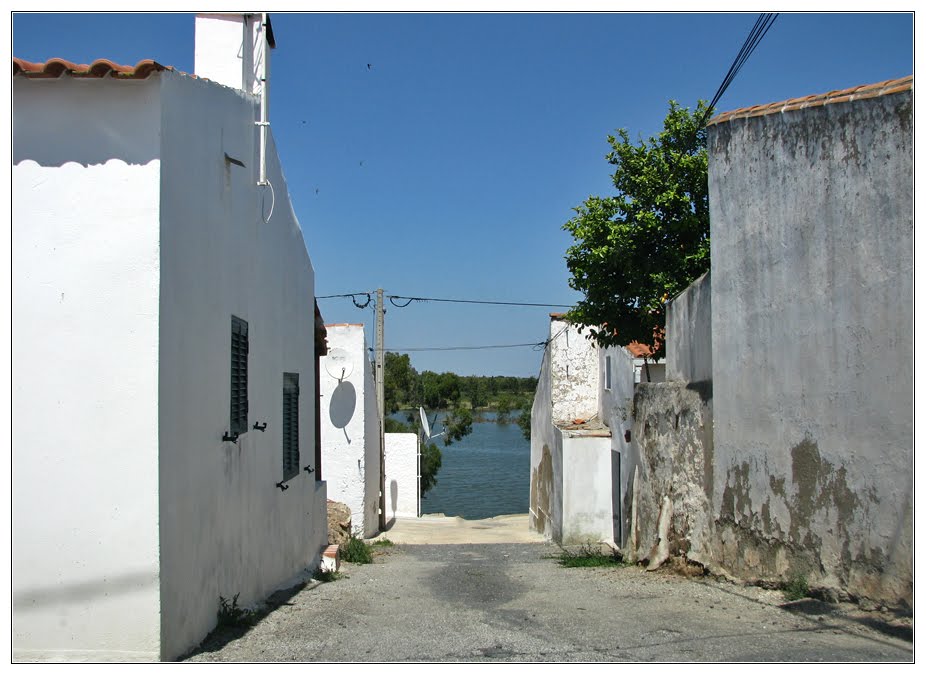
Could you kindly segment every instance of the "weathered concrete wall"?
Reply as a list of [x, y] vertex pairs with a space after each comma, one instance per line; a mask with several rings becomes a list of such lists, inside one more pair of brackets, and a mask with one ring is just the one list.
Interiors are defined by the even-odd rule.
[[627, 549], [632, 559], [654, 559], [659, 541], [659, 525], [666, 497], [670, 505], [668, 538], [666, 552], [670, 555], [683, 555], [708, 566], [712, 561], [713, 516], [712, 512], [713, 472], [712, 412], [710, 402], [702, 388], [683, 382], [667, 382], [655, 384], [638, 384], [634, 398], [634, 414], [633, 431], [640, 458], [625, 509], [632, 514]]
[[538, 383], [531, 412], [531, 463], [529, 517], [529, 527], [555, 541], [560, 537], [562, 522], [562, 439], [555, 429], [552, 419], [552, 406], [550, 350], [549, 344], [544, 352]]
[[711, 279], [709, 271], [696, 280], [686, 289], [667, 304], [666, 335], [666, 372], [665, 377], [666, 381], [706, 382], [712, 380], [711, 315]]
[[913, 394], [913, 130], [912, 93], [906, 92], [724, 122], [709, 127], [712, 264], [712, 356], [714, 380], [715, 444], [713, 511], [718, 520], [717, 554], [722, 564], [743, 577], [806, 574], [813, 584], [843, 588], [852, 595], [912, 605]]

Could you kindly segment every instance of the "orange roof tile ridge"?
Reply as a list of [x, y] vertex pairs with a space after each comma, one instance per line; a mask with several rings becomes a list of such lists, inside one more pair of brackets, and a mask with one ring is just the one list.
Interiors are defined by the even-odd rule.
[[893, 79], [871, 84], [860, 85], [840, 90], [831, 91], [825, 94], [810, 95], [767, 104], [746, 107], [718, 114], [708, 122], [708, 126], [743, 118], [758, 117], [780, 112], [786, 112], [823, 105], [861, 100], [910, 91], [913, 89], [913, 74], [901, 78]]
[[152, 59], [143, 59], [133, 66], [119, 64], [107, 59], [96, 59], [90, 64], [78, 64], [59, 57], [36, 63], [13, 57], [13, 75], [21, 75], [32, 78], [56, 78], [65, 74], [75, 77], [93, 77], [100, 78], [110, 76], [122, 79], [144, 79], [153, 73], [166, 70], [173, 71], [173, 67], [163, 65]]

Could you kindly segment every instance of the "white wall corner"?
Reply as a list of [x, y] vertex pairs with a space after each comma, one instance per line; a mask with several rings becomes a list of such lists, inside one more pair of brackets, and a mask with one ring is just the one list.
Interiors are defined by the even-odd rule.
[[257, 96], [261, 89], [260, 73], [263, 60], [266, 59], [269, 73], [269, 51], [262, 24], [262, 15], [258, 13], [199, 13], [195, 18], [194, 72], [198, 76]]

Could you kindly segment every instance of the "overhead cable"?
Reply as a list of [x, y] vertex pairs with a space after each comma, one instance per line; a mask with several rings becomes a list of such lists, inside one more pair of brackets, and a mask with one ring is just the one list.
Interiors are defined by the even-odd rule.
[[529, 347], [541, 347], [546, 345], [546, 342], [533, 343], [526, 343], [493, 345], [467, 346], [435, 347], [413, 347], [409, 348], [395, 347], [388, 347], [385, 351], [402, 353], [407, 352], [442, 351], [482, 350], [493, 349]]
[[762, 13], [757, 19], [750, 32], [735, 58], [722, 82], [704, 113], [701, 123], [703, 124], [706, 118], [713, 110], [742, 67], [759, 44], [778, 17], [780, 13]]
[[394, 302], [392, 303], [396, 306], [404, 307], [413, 302], [433, 302], [456, 303], [474, 304], [497, 305], [520, 306], [545, 307], [572, 308], [572, 305], [568, 305], [548, 303], [515, 302], [505, 301], [471, 300], [405, 296], [393, 295], [386, 296], [391, 302], [395, 300], [404, 300], [409, 301], [402, 305], [398, 305]]

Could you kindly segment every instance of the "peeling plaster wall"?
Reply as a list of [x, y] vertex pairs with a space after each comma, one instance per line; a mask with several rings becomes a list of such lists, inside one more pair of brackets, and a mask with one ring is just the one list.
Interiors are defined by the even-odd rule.
[[[364, 328], [363, 324], [326, 326], [329, 355], [321, 357], [321, 372], [320, 377], [322, 454], [325, 479], [328, 485], [328, 498], [345, 504], [350, 508], [352, 528], [362, 537], [373, 537], [377, 530], [379, 483], [379, 428], [371, 366], [368, 360]], [[352, 372], [344, 378], [335, 378], [326, 367], [335, 349], [343, 350], [351, 358]]]
[[[529, 520], [530, 528], [553, 540], [557, 540], [561, 537], [562, 519], [562, 438], [554, 428], [552, 414], [551, 365], [551, 348], [549, 344], [544, 352], [531, 414], [531, 462]], [[551, 338], [554, 334], [553, 327], [555, 322], [551, 322]]]
[[742, 577], [807, 575], [812, 584], [842, 588], [856, 596], [912, 606], [913, 392], [913, 333], [912, 94], [908, 92], [726, 122], [709, 127], [712, 264], [712, 337], [715, 425], [714, 515], [718, 518], [717, 558]]
[[659, 539], [658, 526], [664, 498], [668, 497], [672, 505], [668, 549], [669, 555], [682, 555], [708, 566], [713, 562], [712, 542], [713, 530], [712, 502], [713, 488], [713, 453], [711, 404], [698, 387], [685, 382], [666, 382], [655, 384], [638, 384], [634, 398], [634, 414], [633, 433], [639, 450], [638, 479], [633, 488], [635, 492], [635, 518], [629, 538], [633, 543], [629, 552], [633, 559], [650, 559]]
[[599, 366], [598, 349], [588, 332], [560, 319], [552, 319], [551, 324], [551, 342], [549, 346], [552, 417], [553, 422], [570, 422], [576, 418], [589, 419], [598, 413]]

